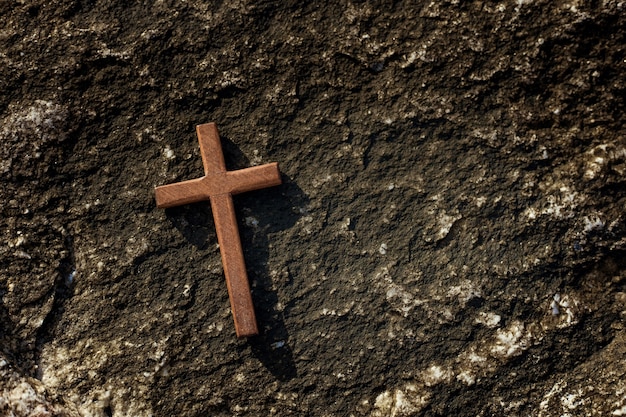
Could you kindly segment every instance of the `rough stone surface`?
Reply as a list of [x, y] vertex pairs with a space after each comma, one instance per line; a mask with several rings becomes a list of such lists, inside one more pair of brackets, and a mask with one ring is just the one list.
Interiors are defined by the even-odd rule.
[[80, 415], [73, 404], [65, 402], [63, 397], [52, 392], [42, 384], [42, 382], [34, 378], [26, 376], [22, 373], [12, 368], [5, 357], [0, 354], [0, 378], [1, 382], [0, 401], [0, 411], [2, 416], [19, 416], [50, 417], [54, 416], [63, 417], [79, 417]]
[[[626, 129], [623, 116], [626, 81], [626, 4], [617, 1], [385, 2], [259, 2], [22, 0], [0, 2], [0, 411], [8, 416], [269, 416], [577, 416], [626, 416]], [[153, 187], [199, 176], [203, 172], [193, 126], [212, 121], [218, 123], [230, 169], [278, 160], [285, 179], [283, 186], [237, 196], [235, 203], [262, 336], [245, 341], [235, 338], [209, 204], [197, 204], [163, 211], [155, 208]]]

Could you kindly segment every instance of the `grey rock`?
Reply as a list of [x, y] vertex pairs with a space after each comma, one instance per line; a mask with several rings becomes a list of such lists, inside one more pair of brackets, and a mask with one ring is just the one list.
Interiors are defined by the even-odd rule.
[[[1, 5], [0, 58], [0, 226], [0, 349], [10, 370], [2, 374], [3, 400], [22, 383], [33, 388], [33, 411], [43, 391], [88, 416], [214, 415], [527, 416], [626, 414], [624, 375], [626, 152], [624, 129], [625, 22], [622, 2], [349, 2], [150, 2], [25, 1]], [[235, 203], [261, 334], [247, 341], [235, 338], [209, 204], [156, 210], [153, 187], [200, 176], [203, 171], [193, 126], [213, 121], [219, 125], [229, 170], [278, 160], [284, 176], [283, 186], [237, 196]]]

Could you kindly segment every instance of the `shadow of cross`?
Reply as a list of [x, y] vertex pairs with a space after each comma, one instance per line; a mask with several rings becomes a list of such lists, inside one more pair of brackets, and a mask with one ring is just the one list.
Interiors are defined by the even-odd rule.
[[207, 123], [196, 127], [205, 174], [204, 177], [163, 186], [156, 187], [155, 191], [158, 208], [167, 208], [201, 201], [210, 200], [230, 301], [237, 336], [241, 338], [258, 334], [257, 326], [235, 213], [232, 195], [282, 184], [277, 162], [233, 171], [227, 171], [218, 132], [215, 123]]

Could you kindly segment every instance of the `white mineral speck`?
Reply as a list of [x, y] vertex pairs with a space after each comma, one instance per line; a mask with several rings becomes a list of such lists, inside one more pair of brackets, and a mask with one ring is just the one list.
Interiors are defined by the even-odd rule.
[[376, 398], [372, 415], [373, 417], [394, 416], [398, 417], [408, 415], [414, 415], [422, 409], [426, 405], [430, 398], [430, 393], [421, 391], [413, 384], [408, 384], [402, 389], [396, 389], [392, 392], [386, 391], [378, 395]]
[[536, 219], [537, 215], [537, 211], [533, 208], [527, 208], [524, 213], [527, 217], [532, 220]]
[[385, 255], [387, 252], [387, 247], [386, 243], [382, 243], [379, 248], [378, 250], [380, 254]]
[[522, 338], [524, 326], [523, 323], [518, 322], [514, 322], [506, 329], [500, 329], [497, 331], [496, 342], [491, 349], [492, 354], [497, 357], [507, 357], [515, 355], [519, 353], [523, 350], [520, 342]]
[[451, 216], [445, 213], [442, 213], [438, 220], [439, 225], [439, 229], [436, 234], [436, 240], [440, 240], [446, 237], [450, 231], [454, 223], [462, 217], [459, 215]]
[[252, 227], [258, 227], [259, 223], [259, 221], [255, 218], [251, 216], [245, 218], [245, 222], [247, 226]]
[[577, 400], [578, 396], [577, 394], [569, 394], [570, 393], [567, 394], [561, 398], [561, 404], [568, 409], [572, 410], [578, 408], [579, 405], [581, 405], [581, 401]]
[[456, 378], [459, 381], [469, 386], [469, 385], [473, 385], [475, 382], [475, 376], [468, 371], [464, 370], [459, 373]]
[[66, 278], [66, 285], [71, 285], [73, 282], [76, 275], [76, 270], [72, 270], [68, 276]]
[[163, 151], [164, 156], [168, 159], [173, 159], [175, 158], [175, 154], [174, 153], [169, 146], [166, 146]]
[[282, 341], [275, 342], [271, 344], [271, 347], [274, 349], [282, 348], [285, 344], [285, 341], [281, 340]]
[[584, 230], [583, 228], [584, 233], [588, 233], [595, 230], [599, 230], [603, 228], [604, 228], [605, 224], [600, 218], [598, 215], [594, 215], [590, 216], [585, 216], [584, 219]]
[[426, 386], [433, 386], [438, 384], [443, 381], [449, 381], [452, 376], [452, 372], [448, 369], [444, 369], [440, 366], [436, 365], [432, 365], [426, 370], [422, 373], [422, 377]]
[[550, 305], [552, 315], [559, 315], [560, 311], [559, 310], [558, 302], [555, 300], [553, 300]]
[[612, 415], [619, 416], [625, 416], [626, 414], [626, 404], [619, 409], [615, 409], [617, 410], [613, 411]]
[[490, 328], [494, 328], [498, 326], [501, 320], [501, 316], [492, 312], [480, 312], [478, 316], [475, 320], [475, 324], [481, 324], [485, 326]]
[[470, 351], [469, 355], [468, 353], [468, 358], [471, 363], [481, 363], [485, 362], [487, 358], [481, 355], [480, 355], [473, 351]]

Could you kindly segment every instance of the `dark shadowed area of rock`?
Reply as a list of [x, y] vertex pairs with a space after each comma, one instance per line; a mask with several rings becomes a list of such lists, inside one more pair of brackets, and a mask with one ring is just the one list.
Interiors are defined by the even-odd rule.
[[[6, 0], [0, 2], [0, 410], [2, 416], [492, 416], [626, 415], [626, 149], [624, 107], [626, 80], [626, 4], [617, 1], [389, 2], [266, 2]], [[281, 186], [237, 196], [235, 202], [261, 335], [245, 341], [235, 336], [210, 207], [206, 202], [165, 210], [156, 209], [153, 187], [203, 175], [194, 126], [212, 121], [218, 124], [230, 170], [278, 160], [284, 178]]]

